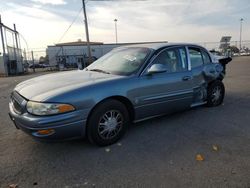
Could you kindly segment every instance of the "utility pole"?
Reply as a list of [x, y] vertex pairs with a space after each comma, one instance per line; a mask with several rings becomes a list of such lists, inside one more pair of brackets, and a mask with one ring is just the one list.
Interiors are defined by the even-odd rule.
[[242, 44], [242, 23], [244, 19], [242, 17], [240, 20], [240, 49], [239, 49], [241, 52]]
[[119, 20], [115, 19], [114, 18], [115, 26], [115, 31], [116, 43], [116, 45], [118, 41], [117, 34], [117, 21]]
[[86, 13], [85, 0], [82, 0], [83, 8], [84, 19], [85, 27], [86, 37], [87, 43], [88, 53], [89, 65], [91, 62], [91, 50], [89, 38], [88, 23], [87, 17]]

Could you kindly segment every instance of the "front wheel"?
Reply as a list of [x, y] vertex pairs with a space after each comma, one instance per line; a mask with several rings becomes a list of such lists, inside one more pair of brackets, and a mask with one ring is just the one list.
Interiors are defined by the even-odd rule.
[[208, 86], [207, 95], [207, 106], [212, 107], [216, 106], [221, 105], [224, 99], [225, 92], [225, 88], [223, 83], [220, 81], [218, 80], [212, 83]]
[[127, 110], [125, 106], [120, 102], [116, 100], [110, 99], [103, 102], [96, 107], [90, 116], [88, 123], [87, 130], [87, 134], [89, 141], [96, 144], [100, 146], [104, 146], [109, 145], [114, 143], [122, 137], [126, 131], [127, 128], [129, 123], [129, 115]]

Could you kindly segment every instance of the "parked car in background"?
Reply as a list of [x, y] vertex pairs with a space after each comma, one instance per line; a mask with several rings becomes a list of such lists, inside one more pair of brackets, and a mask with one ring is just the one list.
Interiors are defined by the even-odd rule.
[[224, 85], [222, 81], [225, 75], [225, 66], [231, 59], [227, 58], [218, 60], [204, 48], [198, 45], [181, 43], [177, 44], [166, 43], [152, 44], [148, 43], [117, 48], [100, 58], [83, 70], [78, 70], [46, 75], [25, 81], [17, 85], [12, 93], [9, 106], [10, 110], [10, 116], [16, 126], [35, 138], [40, 140], [61, 139], [68, 139], [86, 137], [93, 143], [103, 146], [112, 144], [123, 136], [131, 122], [136, 122], [150, 118], [183, 110], [202, 105], [206, 105], [212, 107], [222, 104], [224, 98], [225, 90]]
[[50, 66], [47, 64], [32, 64], [30, 65], [29, 66], [30, 69], [37, 68], [46, 68]]

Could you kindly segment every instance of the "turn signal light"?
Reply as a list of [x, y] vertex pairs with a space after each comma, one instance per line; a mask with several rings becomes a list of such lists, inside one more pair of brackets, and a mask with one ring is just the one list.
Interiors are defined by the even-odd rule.
[[55, 132], [54, 129], [49, 129], [45, 130], [38, 130], [37, 132], [41, 135], [46, 135], [53, 134]]
[[60, 113], [61, 113], [72, 111], [76, 109], [72, 106], [67, 104], [60, 104], [62, 105], [58, 105], [58, 109]]

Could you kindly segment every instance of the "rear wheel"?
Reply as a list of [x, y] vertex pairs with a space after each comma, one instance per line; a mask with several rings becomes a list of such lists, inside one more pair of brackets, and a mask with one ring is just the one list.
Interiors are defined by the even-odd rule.
[[126, 131], [129, 123], [129, 115], [127, 110], [125, 106], [120, 102], [116, 100], [110, 99], [103, 102], [96, 107], [90, 116], [88, 123], [87, 130], [87, 134], [89, 141], [98, 145], [103, 146], [109, 145], [114, 143], [122, 137]]
[[208, 86], [207, 95], [207, 106], [211, 107], [220, 105], [220, 103], [221, 105], [224, 99], [225, 91], [224, 84], [220, 81], [218, 80], [212, 83]]

